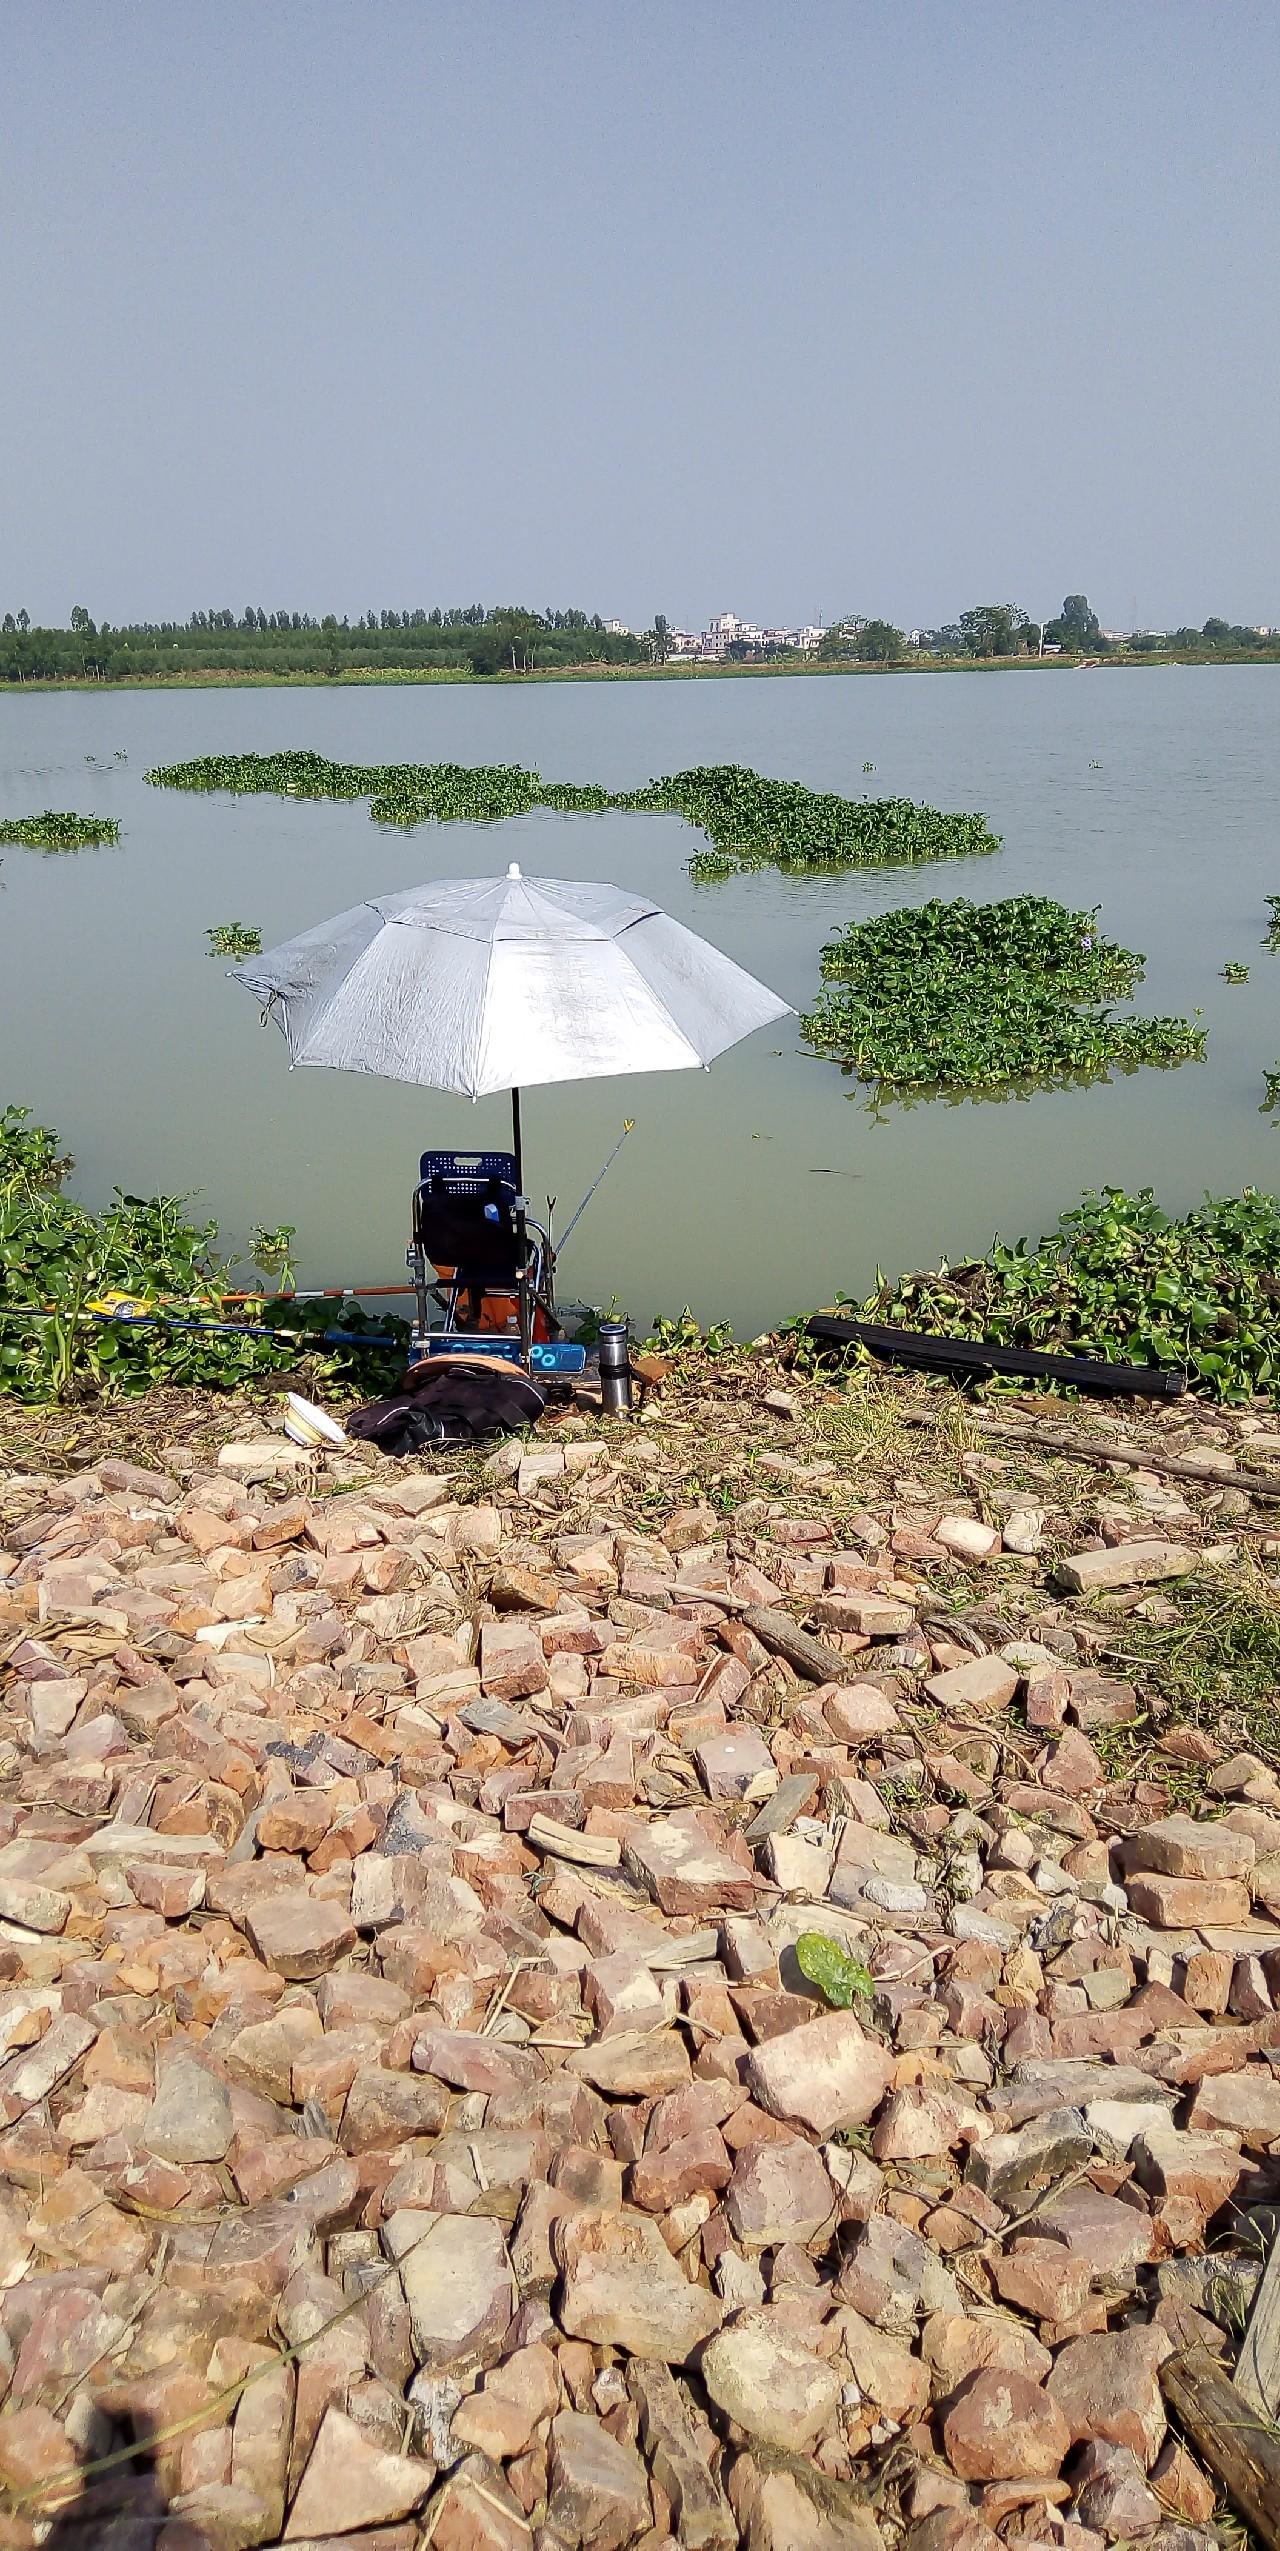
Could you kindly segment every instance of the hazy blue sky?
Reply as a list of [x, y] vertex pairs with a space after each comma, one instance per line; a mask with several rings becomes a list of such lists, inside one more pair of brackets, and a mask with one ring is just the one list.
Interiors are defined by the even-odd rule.
[[854, 609], [932, 623], [986, 598], [1043, 610], [1083, 587], [1108, 625], [1280, 617], [1277, 125], [1280, 18], [1268, 0], [721, 0], [86, 0], [29, 8], [8, 0], [0, 18], [0, 489], [0, 606], [62, 620], [78, 600], [99, 617], [184, 615], [197, 604], [348, 611], [475, 599], [580, 604], [645, 625], [657, 608], [692, 626], [726, 606], [773, 624]]

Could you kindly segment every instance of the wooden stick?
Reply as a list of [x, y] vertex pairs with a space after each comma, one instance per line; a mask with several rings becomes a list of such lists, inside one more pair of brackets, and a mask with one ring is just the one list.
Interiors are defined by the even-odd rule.
[[621, 1864], [621, 1844], [613, 1837], [591, 1835], [565, 1826], [543, 1814], [534, 1814], [524, 1837], [534, 1849], [584, 1866], [600, 1869], [615, 1869]]
[[1255, 2297], [1235, 2370], [1235, 2385], [1250, 2408], [1273, 2422], [1280, 2407], [1280, 2241], [1273, 2241]]
[[1244, 2518], [1271, 2551], [1280, 2551], [1280, 2444], [1271, 2426], [1252, 2409], [1234, 2383], [1224, 2376], [1204, 2347], [1198, 2346], [1169, 2357], [1160, 2369], [1161, 2389], [1179, 2421]]
[[[1280, 1503], [1280, 1477], [1237, 1468], [1222, 1469], [1213, 1464], [1097, 1437], [1078, 1436], [988, 1417], [975, 1411], [970, 1419], [983, 1433], [1067, 1458], [1095, 1463], [1100, 1469], [1111, 1462], [1221, 1487], [1236, 1487], [1262, 1499]], [[922, 1427], [939, 1423], [931, 1411], [905, 1413], [903, 1423]]]
[[742, 1598], [699, 1589], [691, 1599], [712, 1604], [739, 1618], [765, 1647], [778, 1654], [798, 1673], [815, 1683], [842, 1682], [849, 1680], [849, 1662], [775, 1608], [756, 1605]]

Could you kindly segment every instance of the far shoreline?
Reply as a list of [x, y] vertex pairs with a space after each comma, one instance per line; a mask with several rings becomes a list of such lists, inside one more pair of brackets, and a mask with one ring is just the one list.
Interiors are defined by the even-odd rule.
[[107, 680], [90, 676], [45, 676], [0, 683], [0, 698], [20, 698], [32, 693], [91, 693], [257, 689], [403, 687], [464, 687], [487, 690], [542, 684], [615, 684], [621, 682], [695, 682], [729, 679], [877, 678], [939, 674], [1058, 674], [1070, 671], [1152, 670], [1185, 667], [1219, 670], [1280, 665], [1280, 649], [1228, 655], [1114, 653], [1096, 657], [925, 657], [881, 664], [855, 661], [730, 663], [712, 661], [616, 665], [596, 664], [482, 674], [451, 668], [394, 668], [302, 673], [223, 670], [131, 675]]

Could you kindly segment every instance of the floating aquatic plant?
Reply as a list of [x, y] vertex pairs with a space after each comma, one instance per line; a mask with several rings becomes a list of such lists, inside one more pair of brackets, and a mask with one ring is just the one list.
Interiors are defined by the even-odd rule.
[[734, 868], [770, 864], [797, 871], [920, 862], [993, 852], [999, 843], [980, 814], [947, 813], [903, 799], [855, 800], [766, 777], [737, 765], [699, 767], [652, 781], [639, 791], [610, 792], [595, 784], [554, 783], [518, 766], [338, 764], [308, 750], [265, 755], [211, 756], [149, 771], [150, 783], [179, 788], [341, 799], [368, 797], [374, 821], [412, 825], [429, 820], [493, 821], [543, 808], [561, 812], [677, 812], [705, 833], [719, 865], [694, 871], [702, 879], [726, 875]]
[[256, 1223], [250, 1235], [250, 1253], [253, 1264], [267, 1277], [273, 1278], [283, 1291], [291, 1289], [295, 1280], [293, 1248], [297, 1228], [289, 1223], [274, 1227]]
[[715, 850], [742, 868], [769, 864], [791, 871], [823, 871], [862, 865], [906, 864], [994, 852], [999, 843], [981, 814], [947, 813], [900, 798], [855, 800], [812, 790], [798, 782], [774, 780], [737, 765], [697, 767], [653, 782], [645, 789], [616, 797], [611, 803], [641, 811], [677, 811], [707, 834]]
[[261, 952], [263, 943], [261, 931], [255, 926], [233, 921], [226, 924], [210, 927], [206, 932], [209, 955], [214, 958], [229, 958], [239, 960]]
[[1264, 898], [1270, 914], [1267, 937], [1264, 944], [1271, 948], [1280, 948], [1280, 894], [1272, 894]]
[[30, 817], [0, 820], [0, 841], [47, 852], [59, 852], [115, 844], [119, 838], [119, 824], [111, 819], [49, 809]]
[[1097, 910], [1070, 911], [1048, 898], [1027, 895], [979, 906], [963, 898], [896, 910], [845, 928], [822, 950], [823, 991], [800, 1025], [811, 1046], [838, 1059], [881, 1094], [932, 1089], [987, 1093], [1016, 1084], [1043, 1086], [1144, 1064], [1172, 1064], [1204, 1056], [1205, 1031], [1187, 1019], [1118, 1017], [1105, 1005], [1111, 997], [1128, 998], [1142, 977], [1144, 958], [1100, 936]]
[[985, 1258], [885, 1282], [863, 1307], [863, 1316], [931, 1333], [1062, 1352], [1084, 1349], [1113, 1361], [1182, 1366], [1211, 1395], [1236, 1403], [1264, 1391], [1280, 1402], [1280, 1199], [1248, 1187], [1237, 1197], [1212, 1199], [1180, 1218], [1163, 1213], [1149, 1188], [1134, 1194], [1106, 1187], [1061, 1216], [1058, 1226], [1033, 1249], [1025, 1238], [1010, 1247], [997, 1240]]
[[1222, 970], [1222, 978], [1230, 984], [1238, 985], [1247, 982], [1249, 977], [1249, 966], [1239, 961], [1227, 961]]
[[1273, 1109], [1280, 1101], [1280, 1065], [1270, 1069], [1264, 1070], [1263, 1077], [1264, 1086], [1263, 1111]]

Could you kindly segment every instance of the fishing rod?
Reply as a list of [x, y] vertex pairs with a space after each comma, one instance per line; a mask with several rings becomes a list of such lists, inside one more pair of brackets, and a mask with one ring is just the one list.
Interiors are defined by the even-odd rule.
[[[319, 1332], [248, 1326], [237, 1322], [195, 1321], [127, 1310], [64, 1312], [53, 1310], [0, 1310], [0, 1319], [30, 1322], [57, 1318], [137, 1326], [162, 1326], [179, 1331], [230, 1335], [245, 1339], [363, 1346], [369, 1349], [393, 1345], [395, 1341], [342, 1330]], [[304, 1288], [288, 1288], [273, 1292], [228, 1292], [217, 1295], [218, 1303], [316, 1302], [410, 1297], [417, 1291], [411, 1284]], [[580, 1203], [555, 1249], [558, 1257], [600, 1187], [634, 1127], [636, 1120], [624, 1120], [621, 1134]]]
[[557, 1258], [562, 1253], [571, 1235], [617, 1157], [630, 1133], [634, 1128], [635, 1120], [624, 1120], [621, 1134], [593, 1183], [587, 1191], [563, 1234], [556, 1243]]
[[139, 1313], [128, 1311], [76, 1311], [0, 1309], [0, 1319], [27, 1324], [58, 1319], [101, 1325], [117, 1324], [129, 1328], [160, 1326], [174, 1331], [219, 1334], [243, 1340], [260, 1340], [272, 1343], [341, 1344], [373, 1350], [397, 1349], [400, 1341], [384, 1336], [338, 1330], [322, 1332], [228, 1322], [177, 1319], [162, 1313]]
[[285, 1288], [274, 1292], [254, 1291], [221, 1293], [216, 1297], [219, 1302], [264, 1302], [289, 1301], [301, 1303], [314, 1301], [403, 1297], [414, 1294], [415, 1287], [405, 1284], [388, 1285], [349, 1285], [338, 1288]]

